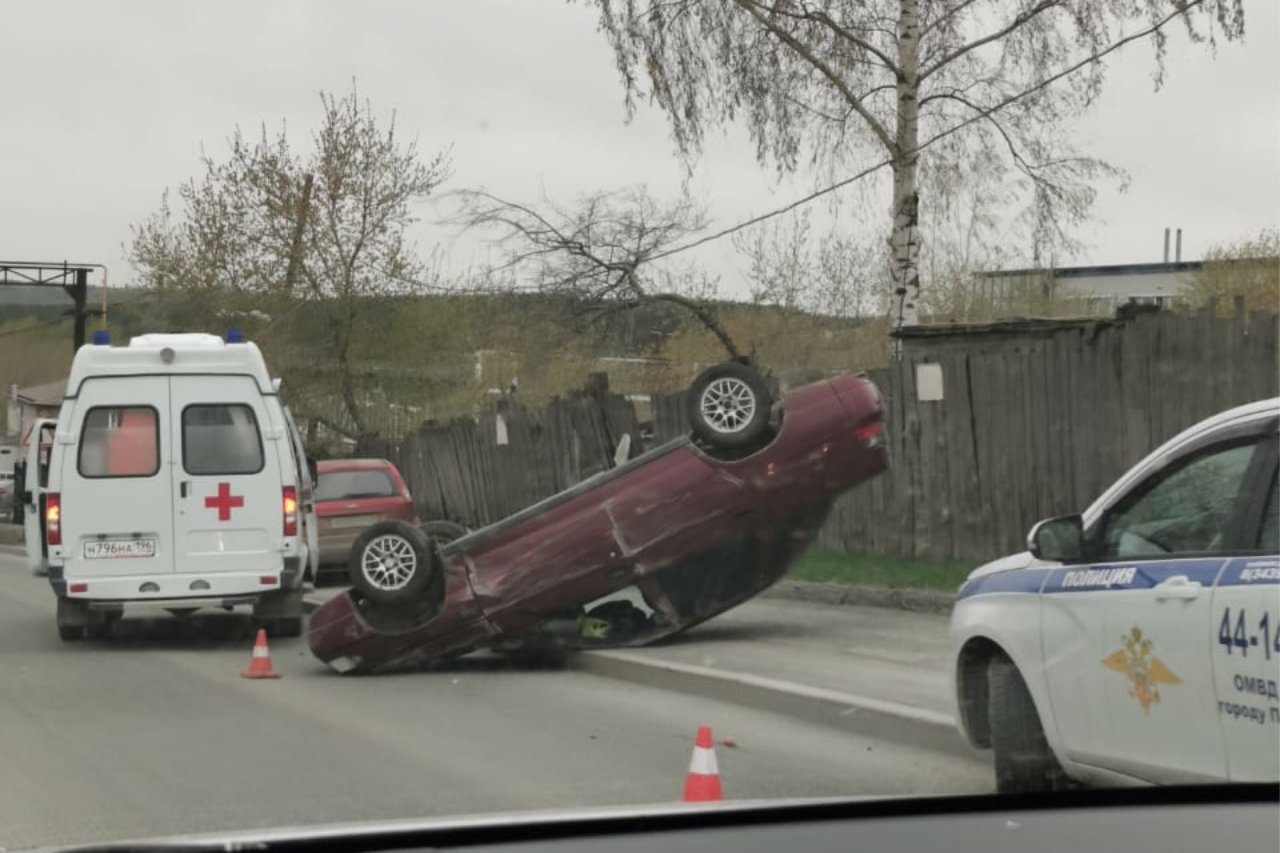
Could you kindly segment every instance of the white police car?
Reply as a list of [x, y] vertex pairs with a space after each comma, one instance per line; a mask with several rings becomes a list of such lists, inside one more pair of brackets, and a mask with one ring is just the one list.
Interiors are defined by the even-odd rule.
[[1239, 407], [1201, 422], [1173, 438], [1131, 469], [1080, 515], [1039, 522], [1028, 535], [1028, 550], [975, 569], [961, 589], [950, 621], [960, 728], [974, 746], [993, 749], [998, 789], [1005, 791], [1057, 788], [1072, 781], [1104, 785], [1209, 781], [1280, 780], [1280, 559], [1280, 509], [1277, 505], [1277, 431], [1280, 426], [1280, 398]]

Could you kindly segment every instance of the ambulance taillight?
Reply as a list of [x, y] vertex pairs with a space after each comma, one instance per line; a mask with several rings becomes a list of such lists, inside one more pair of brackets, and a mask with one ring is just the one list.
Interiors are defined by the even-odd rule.
[[283, 536], [296, 536], [298, 531], [298, 509], [296, 488], [292, 486], [284, 486], [282, 500], [283, 520]]
[[46, 545], [51, 546], [60, 546], [62, 541], [61, 530], [61, 516], [60, 493], [50, 493], [46, 494], [45, 519], [45, 525]]

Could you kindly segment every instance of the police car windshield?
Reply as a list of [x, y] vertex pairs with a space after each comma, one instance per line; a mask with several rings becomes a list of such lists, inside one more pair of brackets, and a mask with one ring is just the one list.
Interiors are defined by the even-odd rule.
[[1280, 783], [1280, 74], [1277, 0], [327, 0], [0, 2], [0, 732], [0, 851], [229, 830], [669, 804], [1039, 793], [1150, 785]]

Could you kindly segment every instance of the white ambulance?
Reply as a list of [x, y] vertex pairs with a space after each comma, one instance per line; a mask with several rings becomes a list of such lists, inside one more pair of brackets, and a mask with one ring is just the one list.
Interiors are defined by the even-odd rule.
[[181, 616], [202, 608], [251, 607], [255, 618], [276, 635], [295, 636], [301, 632], [303, 586], [318, 560], [312, 488], [314, 477], [292, 418], [278, 397], [279, 380], [272, 380], [258, 346], [231, 332], [226, 339], [206, 334], [150, 334], [133, 338], [126, 347], [112, 347], [104, 336], [76, 352], [58, 420], [36, 423], [23, 476], [28, 560], [33, 573], [47, 574], [57, 598], [57, 628], [64, 641], [106, 635], [127, 607], [166, 610]]

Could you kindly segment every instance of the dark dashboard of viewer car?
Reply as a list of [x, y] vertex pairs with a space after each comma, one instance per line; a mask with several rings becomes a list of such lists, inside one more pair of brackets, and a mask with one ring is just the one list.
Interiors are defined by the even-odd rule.
[[917, 851], [959, 853], [1122, 851], [1126, 853], [1185, 851], [1274, 851], [1280, 843], [1280, 786], [1270, 784], [1063, 791], [1040, 794], [763, 803], [719, 803], [708, 806], [634, 807], [578, 813], [548, 813], [396, 822], [185, 837], [72, 848], [76, 851], [230, 850], [297, 851], [405, 851], [459, 849], [473, 851], [534, 853], [587, 850], [632, 851], [666, 850], [744, 853], [785, 850], [822, 851]]

